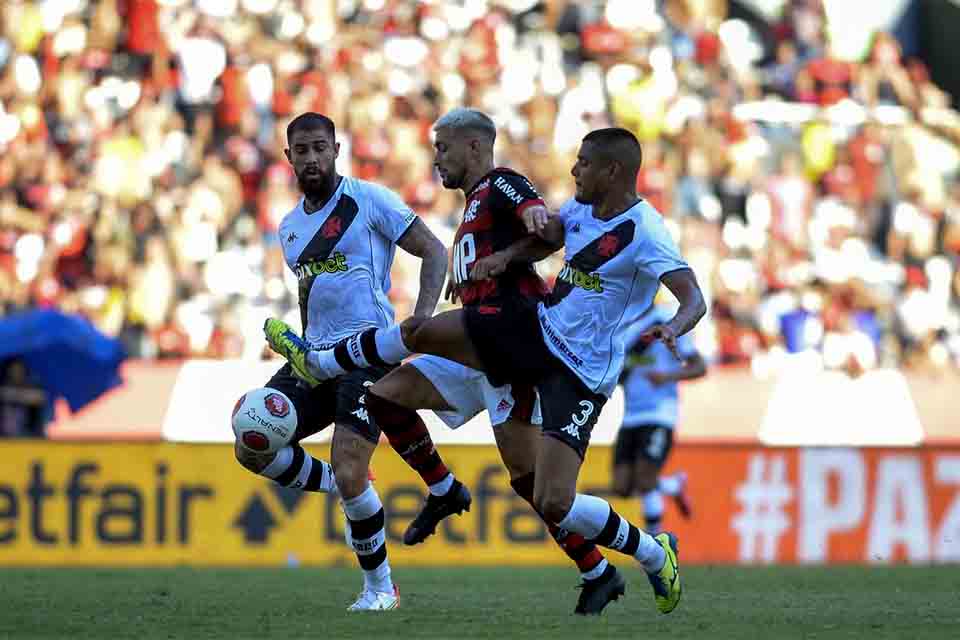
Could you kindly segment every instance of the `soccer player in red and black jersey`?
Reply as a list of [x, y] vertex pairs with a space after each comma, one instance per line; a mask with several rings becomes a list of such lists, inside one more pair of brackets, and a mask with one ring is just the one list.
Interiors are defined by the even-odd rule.
[[[403, 535], [405, 544], [418, 544], [431, 535], [444, 517], [470, 509], [471, 494], [445, 467], [416, 409], [433, 409], [446, 424], [455, 429], [480, 412], [487, 409], [501, 455], [516, 493], [533, 506], [535, 460], [541, 429], [534, 427], [536, 396], [532, 386], [518, 387], [499, 381], [491, 382], [484, 373], [447, 359], [426, 355], [408, 362], [368, 388], [365, 407], [399, 455], [420, 475], [430, 489], [423, 508]], [[445, 188], [463, 190], [466, 199], [462, 221], [456, 233], [447, 296], [461, 300], [467, 319], [509, 312], [516, 307], [536, 307], [548, 290], [531, 263], [551, 253], [528, 232], [521, 215], [536, 208], [547, 212], [544, 202], [530, 182], [513, 170], [494, 166], [495, 125], [487, 115], [473, 109], [457, 108], [435, 122], [435, 165]], [[583, 588], [574, 612], [582, 614], [598, 614], [625, 591], [625, 580], [618, 570], [606, 560], [593, 543], [548, 523], [550, 533], [581, 571]], [[368, 340], [377, 339], [376, 346], [353, 344], [355, 352], [371, 352], [397, 363], [402, 358], [391, 345], [401, 345], [399, 326], [392, 335], [366, 335]]]
[[[432, 409], [450, 426], [456, 428], [484, 409], [488, 411], [499, 450], [516, 493], [533, 505], [535, 454], [540, 430], [530, 425], [534, 419], [535, 393], [532, 387], [493, 386], [483, 373], [437, 356], [421, 356], [395, 370], [368, 390], [367, 407], [395, 449], [420, 474], [431, 489], [423, 508], [404, 534], [405, 544], [417, 544], [433, 533], [440, 519], [470, 507], [470, 493], [444, 466], [416, 409]], [[535, 305], [548, 291], [530, 261], [515, 261], [518, 252], [535, 253], [533, 246], [540, 246], [528, 232], [521, 215], [531, 208], [547, 208], [531, 182], [513, 170], [494, 166], [493, 153], [496, 130], [491, 118], [476, 110], [458, 108], [441, 117], [434, 125], [435, 166], [445, 188], [463, 190], [466, 199], [462, 221], [455, 236], [448, 296], [460, 300], [467, 314], [498, 314], [505, 305]], [[550, 525], [551, 534], [582, 572], [584, 586], [575, 611], [584, 614], [595, 614], [624, 592], [624, 581], [617, 569], [606, 561], [595, 545], [576, 535]]]

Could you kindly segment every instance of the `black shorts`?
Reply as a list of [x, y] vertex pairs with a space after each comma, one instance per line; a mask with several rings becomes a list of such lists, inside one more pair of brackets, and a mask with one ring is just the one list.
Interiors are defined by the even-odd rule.
[[628, 464], [632, 465], [640, 458], [653, 464], [658, 470], [662, 468], [672, 448], [673, 440], [673, 429], [658, 425], [651, 424], [628, 428], [621, 427], [617, 435], [614, 452], [614, 465]]
[[388, 373], [391, 369], [377, 366], [356, 370], [326, 381], [311, 389], [293, 374], [290, 365], [286, 364], [264, 385], [282, 392], [290, 398], [296, 409], [298, 420], [294, 443], [320, 431], [333, 423], [344, 425], [371, 442], [378, 443], [381, 430], [371, 419], [362, 401], [367, 388]]
[[500, 305], [481, 305], [465, 307], [464, 312], [465, 329], [482, 363], [486, 374], [492, 385], [499, 386], [506, 384], [535, 387], [539, 393], [543, 420], [543, 433], [564, 441], [583, 458], [587, 448], [592, 430], [607, 399], [604, 395], [592, 392], [572, 370], [550, 352], [544, 342], [535, 300], [511, 298]]

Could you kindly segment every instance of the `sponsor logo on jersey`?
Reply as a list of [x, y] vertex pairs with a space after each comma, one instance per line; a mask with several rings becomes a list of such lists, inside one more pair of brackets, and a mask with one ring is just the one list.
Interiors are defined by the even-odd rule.
[[332, 257], [325, 260], [315, 260], [302, 264], [296, 264], [293, 270], [298, 279], [302, 280], [314, 276], [325, 274], [331, 274], [339, 272], [344, 272], [348, 270], [348, 266], [345, 255], [339, 252], [335, 252]]
[[558, 275], [556, 279], [588, 291], [595, 291], [599, 293], [603, 293], [603, 283], [598, 272], [588, 274], [574, 267], [567, 261]]
[[497, 177], [493, 183], [508, 199], [517, 204], [523, 203], [525, 197], [521, 194], [502, 177]]
[[576, 354], [556, 333], [548, 323], [544, 321], [543, 315], [541, 313], [539, 317], [542, 329], [547, 338], [561, 354], [578, 368], [582, 367], [584, 363], [583, 359]]
[[470, 203], [464, 213], [463, 223], [468, 223], [474, 221], [476, 218], [480, 203], [479, 199], [473, 199]]

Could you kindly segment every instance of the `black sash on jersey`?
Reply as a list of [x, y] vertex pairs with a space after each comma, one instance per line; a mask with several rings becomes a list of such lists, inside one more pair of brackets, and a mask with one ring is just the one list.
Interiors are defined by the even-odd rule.
[[[337, 203], [317, 232], [303, 250], [297, 260], [297, 265], [327, 260], [335, 247], [345, 234], [359, 212], [359, 208], [355, 200], [348, 195], [342, 193]], [[310, 291], [317, 275], [312, 275], [299, 281], [298, 294], [303, 335], [307, 333], [308, 300]]]
[[[588, 275], [595, 273], [605, 264], [617, 256], [633, 241], [636, 224], [631, 218], [619, 224], [610, 231], [603, 234], [585, 246], [566, 263], [565, 268], [570, 267]], [[576, 286], [568, 280], [558, 277], [544, 304], [548, 307], [554, 306], [563, 300]]]

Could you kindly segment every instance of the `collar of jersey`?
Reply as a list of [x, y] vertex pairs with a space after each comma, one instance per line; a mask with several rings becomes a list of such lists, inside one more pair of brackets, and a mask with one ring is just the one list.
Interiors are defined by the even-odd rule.
[[345, 187], [347, 176], [340, 176], [340, 180], [338, 186], [321, 208], [309, 213], [305, 210], [305, 195], [302, 195], [300, 201], [300, 208], [304, 215], [308, 217], [312, 217], [318, 214], [328, 214], [339, 199], [340, 195]]
[[598, 218], [593, 214], [594, 210], [594, 205], [589, 205], [590, 209], [590, 217], [600, 223], [603, 224], [614, 221], [628, 213], [644, 202], [644, 198], [638, 198], [638, 201], [629, 207], [619, 212], [611, 218], [605, 219]]

